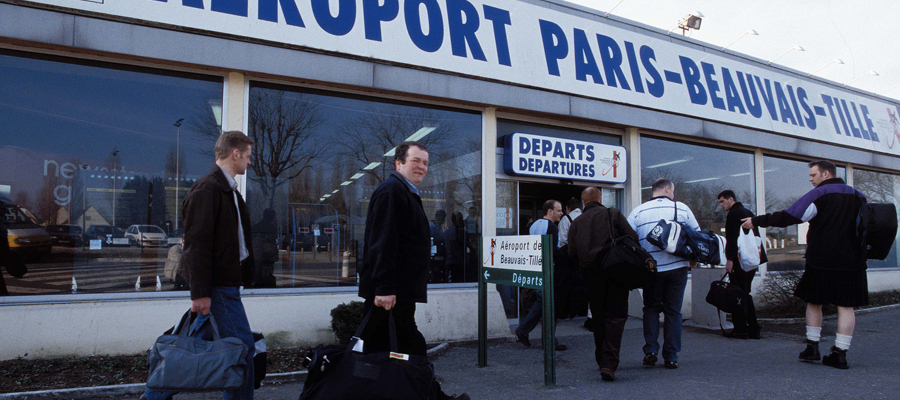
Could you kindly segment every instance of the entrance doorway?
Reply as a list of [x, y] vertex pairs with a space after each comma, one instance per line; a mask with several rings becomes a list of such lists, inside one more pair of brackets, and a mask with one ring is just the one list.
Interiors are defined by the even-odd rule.
[[519, 235], [528, 235], [530, 225], [535, 221], [543, 217], [542, 207], [545, 202], [551, 199], [559, 201], [563, 206], [563, 211], [565, 212], [565, 203], [570, 199], [574, 198], [580, 200], [581, 192], [586, 188], [582, 186], [561, 184], [539, 183], [535, 183], [519, 182], [519, 189], [518, 211], [519, 219]]

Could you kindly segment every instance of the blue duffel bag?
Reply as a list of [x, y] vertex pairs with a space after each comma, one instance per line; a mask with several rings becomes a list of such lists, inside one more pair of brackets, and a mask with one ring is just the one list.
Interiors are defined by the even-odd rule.
[[691, 260], [695, 258], [694, 250], [690, 245], [690, 241], [687, 232], [691, 229], [687, 229], [678, 222], [663, 219], [659, 221], [655, 227], [651, 229], [646, 238], [648, 242], [659, 248], [667, 253]]

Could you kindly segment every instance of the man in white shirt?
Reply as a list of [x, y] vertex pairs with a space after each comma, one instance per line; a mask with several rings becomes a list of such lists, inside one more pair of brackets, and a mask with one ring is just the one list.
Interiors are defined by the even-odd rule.
[[651, 187], [652, 199], [635, 208], [629, 215], [628, 220], [639, 236], [642, 247], [650, 253], [657, 262], [658, 271], [649, 285], [643, 289], [643, 330], [645, 339], [643, 364], [648, 367], [655, 367], [660, 349], [658, 340], [659, 332], [659, 313], [664, 313], [664, 342], [662, 349], [665, 367], [671, 369], [677, 368], [678, 353], [681, 349], [682, 316], [681, 311], [686, 284], [688, 269], [692, 263], [688, 260], [665, 252], [648, 242], [646, 238], [651, 229], [662, 219], [680, 222], [687, 229], [700, 230], [699, 225], [690, 209], [683, 203], [674, 201], [675, 186], [673, 182], [664, 178], [655, 181]]

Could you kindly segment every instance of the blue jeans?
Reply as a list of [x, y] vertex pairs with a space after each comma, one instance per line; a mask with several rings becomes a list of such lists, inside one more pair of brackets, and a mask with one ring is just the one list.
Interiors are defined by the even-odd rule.
[[[214, 286], [212, 290], [210, 311], [216, 320], [221, 338], [230, 337], [236, 337], [240, 339], [248, 346], [247, 367], [243, 386], [239, 389], [223, 392], [223, 400], [252, 400], [254, 393], [254, 382], [253, 359], [255, 352], [255, 345], [245, 310], [242, 304], [238, 287], [222, 287]], [[197, 331], [189, 332], [192, 336], [199, 336], [207, 340], [213, 340], [213, 334], [211, 324], [207, 322], [208, 316], [201, 315], [197, 317], [201, 322]], [[149, 389], [145, 391], [145, 395], [148, 400], [161, 400], [170, 398], [177, 392], [159, 392]]]
[[[542, 290], [536, 290], [537, 299], [532, 306], [525, 318], [521, 322], [517, 328], [517, 330], [522, 332], [527, 337], [534, 328], [536, 327], [537, 323], [541, 321], [543, 313], [543, 294]], [[555, 321], [552, 321], [552, 328], [555, 335], [556, 324]], [[559, 344], [559, 340], [555, 339], [555, 344]]]
[[677, 361], [677, 354], [681, 349], [682, 319], [681, 311], [687, 278], [688, 268], [684, 267], [673, 270], [656, 273], [650, 284], [643, 291], [643, 330], [645, 342], [643, 349], [644, 354], [658, 354], [660, 349], [658, 340], [659, 332], [659, 315], [661, 311], [664, 315], [664, 341], [662, 355], [665, 361]]

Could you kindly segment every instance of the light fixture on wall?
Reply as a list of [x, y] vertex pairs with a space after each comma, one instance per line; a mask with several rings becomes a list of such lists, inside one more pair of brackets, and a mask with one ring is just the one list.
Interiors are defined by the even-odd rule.
[[805, 52], [805, 50], [802, 46], [798, 45], [795, 45], [790, 49], [778, 56], [768, 62], [767, 64], [770, 65], [776, 60], [777, 60], [791, 52], [795, 50], [801, 52]]
[[844, 86], [847, 86], [867, 76], [873, 76], [877, 77], [881, 75], [872, 69], [861, 76], [854, 79], [844, 84]]
[[736, 39], [727, 45], [721, 48], [723, 49], [720, 50], [724, 50], [734, 44], [741, 39], [746, 36], [758, 36], [758, 32], [752, 29], [749, 29], [746, 31]]
[[688, 30], [699, 30], [701, 26], [702, 19], [705, 16], [700, 12], [695, 10], [688, 14], [679, 21], [677, 27], [672, 29], [666, 33], [669, 34], [676, 29], [681, 29], [684, 36]]
[[808, 73], [808, 77], [816, 73], [833, 64], [836, 64], [841, 65], [845, 63], [842, 60], [838, 58], [834, 58], [829, 62], [815, 71]]

